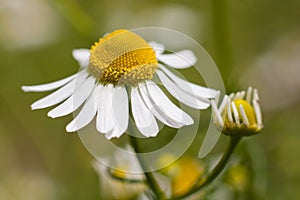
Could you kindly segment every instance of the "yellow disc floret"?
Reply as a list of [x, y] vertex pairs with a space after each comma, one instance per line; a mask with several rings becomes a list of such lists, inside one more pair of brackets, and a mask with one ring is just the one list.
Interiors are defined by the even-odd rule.
[[157, 68], [158, 64], [154, 51], [146, 41], [136, 34], [127, 30], [118, 30], [106, 35], [93, 45], [90, 50], [90, 55], [89, 72], [100, 82], [106, 84], [111, 83], [115, 85], [135, 85], [140, 82], [152, 79], [154, 73]]

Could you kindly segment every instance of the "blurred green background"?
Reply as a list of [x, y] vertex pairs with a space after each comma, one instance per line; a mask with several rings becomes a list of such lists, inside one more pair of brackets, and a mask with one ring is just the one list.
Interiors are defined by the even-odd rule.
[[71, 56], [72, 49], [82, 47], [87, 48], [101, 36], [116, 29], [154, 26], [174, 29], [190, 36], [203, 45], [216, 62], [222, 74], [227, 92], [245, 89], [250, 85], [258, 88], [261, 96], [265, 128], [260, 135], [255, 136], [243, 143], [237, 153], [251, 161], [258, 180], [247, 195], [237, 197], [237, 199], [256, 199], [251, 193], [257, 192], [255, 187], [259, 187], [261, 199], [300, 199], [300, 130], [299, 126], [300, 112], [300, 0], [277, 1], [271, 0], [241, 0], [237, 1], [213, 0], [143, 0], [105, 0], [0, 0], [0, 157], [0, 200], [54, 199], [61, 200], [96, 200], [101, 199], [99, 189], [98, 178], [91, 165], [92, 157], [87, 151], [76, 134], [66, 134], [65, 126], [73, 117], [69, 116], [54, 120], [46, 117], [47, 109], [39, 111], [30, 111], [30, 103], [46, 94], [26, 94], [21, 91], [20, 86], [50, 82], [72, 74], [78, 70], [78, 66]]

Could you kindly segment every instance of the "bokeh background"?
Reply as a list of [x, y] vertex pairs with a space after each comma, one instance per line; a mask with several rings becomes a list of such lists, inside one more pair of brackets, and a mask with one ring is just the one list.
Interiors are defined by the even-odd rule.
[[[300, 130], [299, 126], [300, 114], [300, 0], [277, 1], [271, 0], [227, 0], [143, 0], [87, 0], [0, 0], [0, 138], [0, 199], [7, 200], [80, 200], [84, 199], [93, 200], [102, 199], [97, 176], [91, 164], [93, 158], [84, 147], [76, 134], [67, 134], [64, 127], [73, 117], [68, 116], [55, 120], [46, 117], [47, 109], [39, 111], [30, 111], [30, 103], [46, 94], [25, 94], [20, 90], [20, 85], [44, 83], [62, 78], [77, 71], [79, 67], [70, 55], [73, 48], [88, 47], [101, 36], [116, 29], [146, 27], [150, 26], [170, 28], [187, 34], [202, 44], [216, 62], [223, 77], [227, 92], [245, 89], [250, 85], [258, 88], [261, 96], [265, 127], [261, 134], [248, 139], [237, 149], [236, 156], [240, 156], [247, 167], [246, 177], [251, 185], [245, 190], [235, 193], [232, 199], [286, 199], [295, 200], [300, 198]], [[227, 141], [222, 137], [216, 148], [222, 149], [222, 141]], [[196, 150], [191, 149], [191, 154]]]

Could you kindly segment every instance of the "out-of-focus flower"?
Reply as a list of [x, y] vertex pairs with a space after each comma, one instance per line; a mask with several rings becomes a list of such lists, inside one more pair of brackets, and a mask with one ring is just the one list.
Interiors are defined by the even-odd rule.
[[217, 127], [226, 135], [244, 136], [248, 136], [253, 135], [259, 133], [263, 126], [261, 110], [260, 105], [260, 101], [257, 89], [253, 89], [252, 87], [248, 87], [247, 94], [245, 91], [241, 91], [234, 94], [228, 95], [230, 96], [225, 95], [218, 109], [217, 102], [214, 100], [211, 101], [212, 109], [213, 111], [214, 121]]
[[[185, 194], [188, 191], [192, 188], [199, 178], [203, 175], [204, 171], [204, 167], [203, 166], [199, 160], [196, 160], [188, 156], [183, 156], [168, 166], [160, 170], [161, 173], [168, 176], [171, 179], [172, 183], [172, 196], [176, 197], [177, 196]], [[174, 160], [174, 156], [170, 154], [165, 154], [160, 157], [158, 161], [160, 165], [164, 163], [168, 163], [172, 160]]]
[[2, 175], [0, 181], [0, 200], [36, 200], [38, 199], [49, 200], [57, 199], [59, 192], [58, 184], [52, 178], [41, 173], [11, 168], [9, 172], [6, 172], [5, 176]]
[[300, 99], [300, 81], [299, 77], [300, 69], [299, 65], [300, 61], [299, 50], [300, 52], [300, 34], [299, 29], [291, 31], [286, 31], [281, 37], [274, 41], [270, 47], [265, 50], [265, 52], [259, 54], [252, 64], [250, 62], [246, 70], [241, 73], [240, 80], [240, 85], [248, 85], [254, 82], [259, 89], [263, 100], [262, 105], [265, 112], [280, 110], [295, 105], [299, 105]]
[[243, 192], [249, 189], [250, 183], [250, 176], [249, 171], [246, 166], [244, 166], [240, 164], [236, 164], [232, 166], [231, 166], [226, 173], [226, 180], [236, 191]]
[[66, 130], [69, 132], [74, 132], [84, 127], [91, 122], [96, 115], [96, 127], [99, 132], [105, 134], [106, 138], [110, 139], [115, 137], [119, 137], [127, 130], [129, 118], [129, 102], [128, 93], [130, 94], [131, 100], [131, 112], [138, 130], [146, 137], [152, 137], [157, 135], [159, 131], [156, 119], [169, 126], [175, 128], [190, 125], [194, 123], [193, 119], [186, 113], [175, 105], [168, 98], [152, 79], [157, 75], [168, 92], [182, 103], [196, 109], [206, 109], [210, 104], [210, 99], [215, 98], [217, 91], [191, 83], [180, 78], [170, 71], [170, 68], [177, 69], [182, 69], [187, 68], [195, 64], [197, 59], [191, 50], [184, 50], [170, 54], [164, 54], [164, 45], [153, 42], [149, 43], [133, 32], [126, 30], [118, 30], [106, 35], [93, 45], [90, 50], [86, 49], [78, 49], [73, 51], [73, 56], [80, 64], [82, 69], [76, 74], [58, 81], [42, 85], [32, 86], [23, 86], [22, 89], [27, 92], [31, 91], [36, 92], [49, 91], [59, 88], [58, 90], [32, 104], [31, 109], [40, 109], [52, 106], [60, 103], [60, 105], [50, 111], [47, 116], [55, 118], [69, 114], [73, 112], [83, 105], [82, 109], [72, 122], [67, 125]]
[[58, 16], [55, 12], [55, 10], [49, 1], [41, 0], [29, 0], [25, 1], [21, 0], [0, 0], [0, 25], [1, 29], [0, 34], [0, 46], [3, 46], [9, 49], [28, 49], [41, 46], [54, 41], [61, 36], [61, 21]]
[[[102, 15], [105, 21], [104, 28], [108, 30], [114, 29], [114, 28], [119, 26], [121, 27], [125, 24], [130, 27], [142, 27], [146, 25], [150, 27], [154, 26], [159, 27], [164, 27], [169, 29], [178, 30], [184, 30], [184, 33], [200, 40], [201, 41], [205, 40], [205, 24], [206, 22], [205, 17], [205, 13], [198, 9], [196, 10], [191, 7], [185, 5], [180, 3], [147, 4], [146, 7], [143, 1], [136, 1], [134, 6], [126, 1], [112, 0], [110, 4], [105, 5], [104, 10], [110, 10], [110, 13], [104, 13], [105, 16]], [[165, 42], [165, 43], [179, 48], [186, 44], [184, 40], [177, 40], [174, 43], [174, 38], [169, 35], [162, 32], [158, 32], [156, 36], [157, 36]], [[119, 6], [113, 6], [117, 4]], [[177, 20], [180, 18], [182, 20]], [[149, 35], [153, 33], [150, 32]], [[155, 12], [155, 15], [152, 13]]]
[[[94, 162], [93, 165], [95, 169], [99, 176], [100, 182], [100, 191], [105, 199], [110, 199], [125, 200], [138, 198], [141, 199], [146, 199], [152, 195], [147, 185], [145, 177], [135, 154], [130, 146], [126, 146], [125, 150], [117, 149], [112, 156], [105, 158], [107, 164], [113, 163], [115, 167], [113, 169], [97, 161]], [[171, 193], [171, 184], [169, 181], [169, 179], [162, 175], [155, 173], [155, 178], [161, 189], [165, 192], [168, 197]]]
[[[118, 168], [112, 169], [97, 161], [93, 163], [94, 168], [99, 175], [100, 183], [100, 191], [104, 199], [116, 199], [124, 200], [136, 198], [140, 194], [146, 191], [147, 188], [144, 175], [140, 173], [129, 173], [126, 171], [135, 171], [140, 172], [140, 166], [136, 159], [134, 155], [130, 156], [122, 156], [122, 151], [116, 151], [112, 157], [108, 158], [112, 162], [117, 162]], [[129, 180], [127, 182], [122, 180]]]

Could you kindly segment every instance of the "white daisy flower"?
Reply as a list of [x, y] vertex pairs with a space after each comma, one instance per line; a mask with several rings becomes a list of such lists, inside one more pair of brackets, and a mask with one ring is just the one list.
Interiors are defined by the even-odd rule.
[[103, 198], [108, 199], [135, 199], [138, 195], [147, 191], [147, 185], [145, 181], [144, 173], [130, 173], [127, 171], [136, 172], [141, 172], [142, 170], [136, 157], [135, 154], [128, 154], [122, 150], [118, 150], [113, 153], [113, 156], [105, 158], [106, 163], [113, 163], [117, 168], [112, 169], [98, 161], [93, 161], [93, 166], [99, 177], [100, 185], [100, 191]]
[[[31, 106], [32, 109], [40, 109], [60, 104], [48, 113], [49, 117], [55, 118], [70, 114], [82, 106], [79, 114], [66, 127], [67, 132], [74, 132], [88, 125], [96, 116], [96, 127], [99, 132], [104, 134], [109, 139], [120, 136], [127, 130], [130, 112], [129, 108], [131, 104], [131, 112], [138, 130], [146, 137], [152, 137], [157, 135], [159, 131], [157, 119], [169, 127], [178, 128], [193, 124], [193, 120], [189, 115], [172, 103], [156, 83], [152, 80], [155, 74], [157, 75], [168, 92], [180, 102], [195, 109], [206, 109], [210, 104], [210, 99], [215, 98], [217, 91], [191, 83], [179, 77], [170, 71], [173, 69], [182, 69], [190, 67], [196, 63], [197, 59], [191, 50], [185, 50], [168, 54], [164, 54], [164, 46], [155, 42], [147, 42], [136, 34], [128, 30], [118, 30], [106, 35], [97, 42], [89, 49], [77, 49], [73, 50], [73, 56], [80, 64], [81, 70], [77, 73], [61, 80], [47, 84], [32, 86], [22, 86], [24, 92], [43, 92], [57, 89], [56, 91], [45, 97], [35, 102]], [[129, 96], [131, 101], [129, 106]]]
[[[101, 193], [105, 199], [136, 199], [137, 196], [148, 198], [147, 196], [152, 196], [153, 195], [147, 184], [145, 176], [138, 160], [131, 146], [127, 145], [124, 150], [118, 149], [113, 152], [112, 156], [107, 157], [103, 158], [106, 164], [113, 165], [115, 168], [111, 168], [98, 161], [93, 161], [93, 166], [95, 170], [99, 176], [100, 182], [100, 187]], [[172, 194], [171, 181], [168, 177], [158, 173], [153, 173], [154, 177], [162, 191], [169, 197]]]
[[247, 91], [248, 92], [242, 91], [228, 95], [225, 95], [218, 109], [216, 100], [211, 100], [211, 104], [213, 112], [214, 120], [217, 127], [226, 135], [248, 136], [256, 134], [260, 132], [263, 127], [262, 116], [260, 105], [260, 100], [257, 89], [254, 89], [250, 86]]

